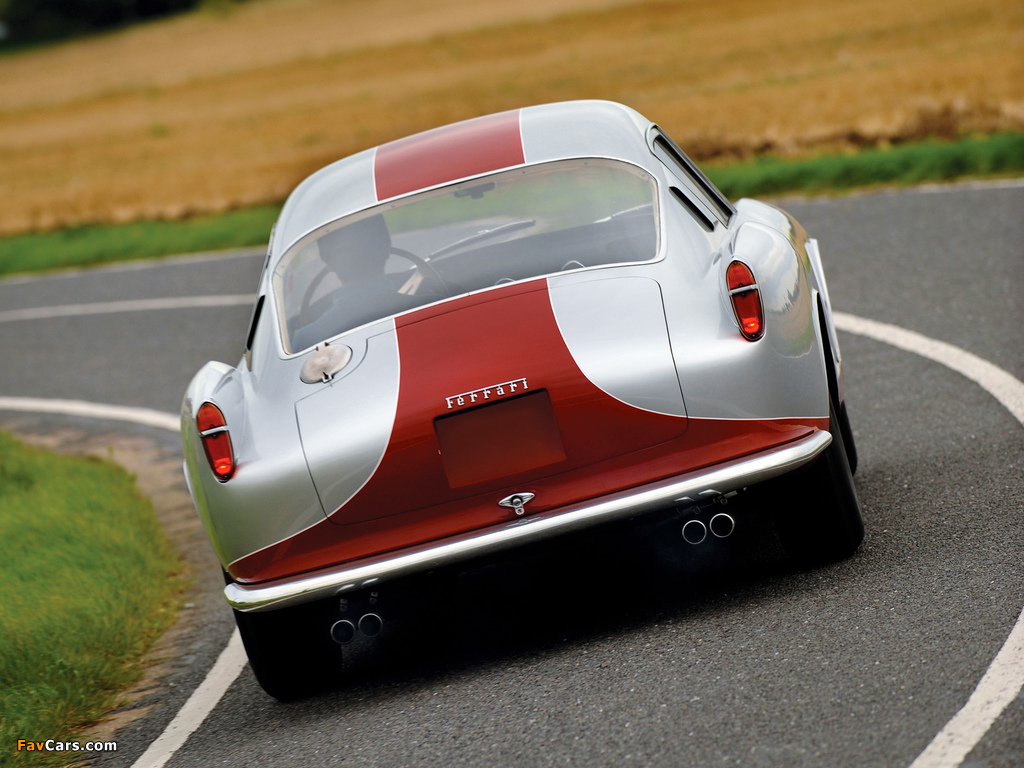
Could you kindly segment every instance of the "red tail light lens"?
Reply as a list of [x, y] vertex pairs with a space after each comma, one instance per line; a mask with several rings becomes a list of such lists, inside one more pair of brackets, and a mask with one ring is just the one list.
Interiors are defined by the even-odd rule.
[[763, 336], [764, 326], [763, 309], [759, 290], [752, 272], [747, 265], [739, 261], [734, 261], [728, 266], [726, 276], [730, 299], [742, 334], [748, 341], [755, 341]]
[[222, 482], [227, 480], [234, 474], [235, 464], [230, 435], [223, 415], [219, 408], [211, 403], [207, 402], [199, 407], [196, 419], [198, 429], [208, 461], [216, 477]]

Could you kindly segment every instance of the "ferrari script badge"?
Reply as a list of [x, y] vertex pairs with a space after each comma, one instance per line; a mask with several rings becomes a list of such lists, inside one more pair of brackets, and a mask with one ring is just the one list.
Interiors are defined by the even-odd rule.
[[448, 409], [480, 402], [499, 396], [529, 390], [526, 378], [521, 378], [451, 396], [445, 398]]

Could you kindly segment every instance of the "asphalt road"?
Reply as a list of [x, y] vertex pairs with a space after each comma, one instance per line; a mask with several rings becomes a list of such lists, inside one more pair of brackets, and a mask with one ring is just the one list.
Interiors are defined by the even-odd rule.
[[[568, 565], [545, 549], [418, 590], [413, 609], [390, 623], [380, 645], [355, 650], [342, 689], [291, 705], [276, 704], [245, 669], [207, 720], [170, 761], [169, 766], [681, 766], [908, 766], [967, 700], [1024, 608], [1024, 429], [997, 401], [958, 373], [886, 344], [842, 332], [848, 401], [861, 459], [856, 481], [867, 528], [865, 544], [852, 559], [813, 571], [793, 572], [779, 557], [752, 509], [737, 509], [741, 529], [728, 549], [694, 550], [649, 531], [622, 530], [576, 542]], [[835, 310], [900, 326], [963, 347], [1024, 380], [1024, 186], [1004, 188], [952, 188], [783, 203], [820, 242]], [[174, 413], [192, 373], [208, 359], [238, 361], [249, 309], [232, 307], [0, 322], [0, 395], [68, 398], [141, 406]], [[248, 293], [255, 288], [261, 257], [238, 257], [0, 282], [0, 310], [126, 299]], [[131, 766], [202, 678], [232, 630], [227, 606], [202, 612], [198, 641], [146, 717], [118, 733], [120, 751], [101, 765]], [[1017, 697], [964, 762], [973, 768], [1020, 768], [1024, 763], [1024, 698]], [[173, 437], [152, 434], [174, 451]], [[751, 545], [766, 535], [768, 548]]]

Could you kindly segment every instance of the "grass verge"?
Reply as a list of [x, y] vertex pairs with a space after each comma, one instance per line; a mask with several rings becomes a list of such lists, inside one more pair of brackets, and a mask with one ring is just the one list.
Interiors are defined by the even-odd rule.
[[167, 545], [148, 501], [137, 495], [132, 478], [119, 466], [95, 459], [59, 456], [30, 448], [0, 432], [0, 540], [5, 541], [5, 555], [0, 561], [0, 718], [0, 766], [65, 764], [84, 753], [17, 751], [17, 739], [76, 741], [75, 729], [94, 721], [115, 704], [119, 693], [139, 676], [137, 661], [175, 617], [175, 602], [181, 588], [179, 561]]
[[[1024, 134], [1009, 133], [980, 137], [966, 137], [954, 142], [928, 141], [898, 145], [885, 149], [868, 149], [852, 154], [822, 155], [804, 159], [791, 159], [768, 156], [734, 164], [702, 164], [708, 176], [731, 198], [771, 195], [789, 192], [816, 193], [836, 192], [882, 184], [908, 184], [949, 181], [960, 178], [1024, 173]], [[265, 206], [179, 221], [144, 221], [121, 225], [77, 227], [43, 233], [26, 234], [0, 239], [0, 275], [93, 265], [116, 261], [265, 244], [280, 207]]]
[[825, 155], [799, 160], [765, 156], [748, 162], [726, 165], [706, 165], [705, 172], [727, 196], [734, 198], [777, 194], [787, 192], [824, 193], [882, 184], [910, 185], [926, 182], [942, 182], [966, 177], [1021, 173], [1024, 169], [1024, 135], [1007, 133], [983, 137], [966, 137], [954, 142], [927, 141], [881, 149], [868, 149], [852, 154]]
[[89, 266], [118, 261], [241, 247], [265, 245], [272, 226], [280, 210], [280, 206], [262, 206], [220, 214], [190, 218], [178, 221], [141, 221], [118, 225], [82, 226], [40, 233], [33, 233], [0, 239], [0, 275], [64, 268]]

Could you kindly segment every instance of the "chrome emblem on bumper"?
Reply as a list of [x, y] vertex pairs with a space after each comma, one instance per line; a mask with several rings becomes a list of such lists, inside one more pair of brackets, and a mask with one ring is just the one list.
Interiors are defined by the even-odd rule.
[[521, 492], [509, 496], [503, 499], [498, 502], [499, 506], [510, 508], [514, 510], [517, 516], [522, 516], [525, 511], [524, 506], [534, 498], [536, 494], [529, 492]]

